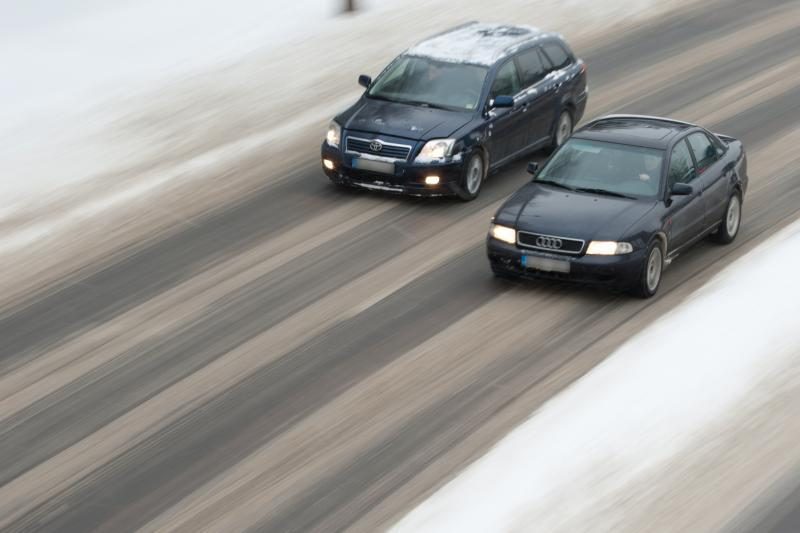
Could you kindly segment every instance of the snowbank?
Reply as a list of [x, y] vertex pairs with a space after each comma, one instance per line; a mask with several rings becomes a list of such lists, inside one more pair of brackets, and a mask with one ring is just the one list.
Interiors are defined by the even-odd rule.
[[[642, 514], [641, 506], [658, 504], [641, 495], [642, 487], [653, 488], [674, 466], [687, 462], [722, 423], [730, 433], [730, 444], [749, 431], [745, 411], [753, 416], [752, 406], [779, 393], [762, 385], [769, 376], [785, 375], [800, 364], [800, 280], [795, 267], [800, 261], [800, 222], [796, 222], [723, 271], [688, 301], [625, 344], [600, 365], [549, 402], [478, 460], [398, 523], [393, 532], [457, 531], [461, 532], [562, 531], [627, 531], [629, 517]], [[766, 407], [759, 415], [769, 417]], [[682, 481], [691, 487], [692, 478]]]

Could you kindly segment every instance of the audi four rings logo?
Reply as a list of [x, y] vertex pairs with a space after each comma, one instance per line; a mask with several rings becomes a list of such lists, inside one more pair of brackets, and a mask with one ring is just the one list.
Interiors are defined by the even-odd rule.
[[537, 246], [544, 248], [554, 249], [558, 249], [562, 248], [563, 243], [561, 239], [555, 238], [554, 237], [538, 236], [535, 242]]
[[371, 151], [375, 152], [379, 152], [383, 149], [383, 144], [379, 141], [375, 140], [370, 143], [369, 147]]

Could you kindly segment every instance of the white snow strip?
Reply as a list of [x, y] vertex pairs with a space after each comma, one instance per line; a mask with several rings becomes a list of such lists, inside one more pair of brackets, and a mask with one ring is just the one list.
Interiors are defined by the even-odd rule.
[[800, 222], [796, 222], [723, 271], [689, 300], [626, 343], [599, 366], [551, 400], [480, 459], [399, 522], [393, 532], [533, 532], [626, 531], [626, 520], [635, 513], [635, 499], [643, 484], [654, 483], [676, 462], [690, 457], [698, 443], [709, 436], [709, 426], [725, 422], [732, 432], [747, 431], [735, 408], [756, 394], [768, 397], [776, 392], [757, 388], [768, 376], [781, 374], [796, 365], [800, 356], [800, 279], [795, 270], [800, 258]]

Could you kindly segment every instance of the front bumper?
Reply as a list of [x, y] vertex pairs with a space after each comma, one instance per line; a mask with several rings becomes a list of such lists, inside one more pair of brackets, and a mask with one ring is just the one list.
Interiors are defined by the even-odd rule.
[[[358, 188], [414, 196], [450, 196], [458, 193], [463, 170], [463, 161], [457, 160], [449, 163], [420, 165], [403, 161], [395, 163], [395, 173], [387, 174], [353, 168], [352, 163], [355, 156], [331, 147], [324, 141], [321, 148], [321, 159], [333, 162], [334, 169], [329, 169], [322, 165], [324, 173], [335, 183]], [[440, 180], [438, 185], [425, 185], [425, 178], [433, 175], [439, 176]]]
[[[646, 249], [638, 249], [629, 254], [613, 256], [599, 256], [551, 254], [525, 249], [499, 241], [488, 235], [487, 240], [487, 255], [493, 269], [498, 273], [516, 277], [532, 279], [550, 279], [611, 286], [617, 288], [626, 288], [639, 280], [646, 255]], [[569, 273], [546, 271], [523, 266], [522, 259], [523, 255], [565, 261], [569, 262]]]

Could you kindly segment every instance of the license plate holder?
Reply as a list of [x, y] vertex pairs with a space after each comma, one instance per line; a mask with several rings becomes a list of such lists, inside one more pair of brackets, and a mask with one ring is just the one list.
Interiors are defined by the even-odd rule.
[[391, 175], [395, 175], [395, 164], [393, 163], [362, 158], [353, 158], [352, 163], [353, 168], [374, 172], [381, 174]]
[[529, 255], [523, 255], [521, 258], [521, 265], [525, 268], [547, 272], [552, 272], [569, 274], [571, 265], [569, 261]]

